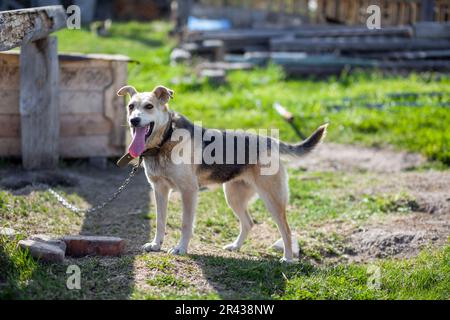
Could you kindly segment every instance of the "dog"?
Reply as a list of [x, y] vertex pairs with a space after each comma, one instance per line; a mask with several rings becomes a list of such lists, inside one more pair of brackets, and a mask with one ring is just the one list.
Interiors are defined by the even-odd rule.
[[[292, 262], [294, 258], [291, 232], [286, 216], [286, 208], [288, 201], [288, 175], [281, 161], [278, 168], [273, 174], [268, 175], [260, 174], [266, 165], [262, 163], [261, 155], [264, 148], [271, 156], [277, 149], [280, 157], [295, 158], [300, 157], [308, 153], [322, 141], [327, 131], [327, 123], [321, 126], [309, 137], [299, 144], [289, 144], [266, 136], [262, 147], [256, 148], [256, 156], [252, 157], [250, 150], [251, 137], [261, 139], [258, 135], [245, 136], [240, 150], [234, 149], [245, 160], [240, 163], [221, 163], [207, 162], [201, 151], [211, 145], [212, 141], [220, 142], [222, 137], [224, 142], [229, 136], [228, 131], [212, 130], [215, 139], [196, 143], [194, 137], [205, 135], [208, 129], [193, 123], [183, 116], [169, 109], [168, 102], [174, 95], [174, 91], [163, 86], [157, 86], [153, 91], [140, 93], [133, 86], [126, 86], [117, 91], [119, 96], [129, 96], [127, 120], [133, 137], [126, 156], [121, 161], [126, 164], [133, 158], [142, 158], [146, 176], [153, 189], [157, 212], [156, 233], [153, 241], [144, 245], [143, 250], [148, 252], [160, 250], [164, 240], [167, 216], [168, 197], [172, 190], [180, 191], [182, 203], [182, 235], [178, 244], [167, 252], [174, 254], [186, 254], [193, 234], [193, 227], [199, 189], [216, 184], [222, 184], [227, 203], [240, 222], [240, 232], [235, 241], [223, 248], [234, 252], [240, 249], [254, 223], [247, 209], [250, 200], [258, 194], [274, 219], [281, 235], [284, 247], [284, 253], [281, 261]], [[173, 154], [181, 147], [186, 147], [186, 150], [200, 151], [200, 161], [180, 163], [173, 160]], [[181, 141], [176, 134], [178, 129], [186, 133]], [[237, 133], [237, 138], [242, 137], [242, 133]], [[188, 159], [193, 160], [193, 156], [189, 155]], [[237, 160], [235, 155], [232, 159]]]

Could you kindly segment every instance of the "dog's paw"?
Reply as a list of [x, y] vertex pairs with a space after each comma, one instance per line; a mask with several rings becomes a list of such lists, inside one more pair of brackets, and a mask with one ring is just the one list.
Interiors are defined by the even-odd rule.
[[187, 249], [179, 246], [175, 246], [177, 247], [174, 247], [168, 250], [169, 255], [170, 254], [177, 255], [183, 255], [187, 254]]
[[142, 246], [142, 250], [146, 252], [157, 251], [159, 251], [161, 249], [161, 245], [155, 242], [149, 242], [151, 243], [147, 243]]
[[285, 257], [281, 258], [279, 261], [281, 262], [279, 263], [287, 264], [291, 264], [295, 263], [294, 259], [290, 258], [292, 259], [289, 259]]
[[230, 251], [238, 251], [240, 250], [240, 246], [236, 245], [238, 244], [232, 243], [230, 244], [229, 244], [223, 247], [223, 249]]

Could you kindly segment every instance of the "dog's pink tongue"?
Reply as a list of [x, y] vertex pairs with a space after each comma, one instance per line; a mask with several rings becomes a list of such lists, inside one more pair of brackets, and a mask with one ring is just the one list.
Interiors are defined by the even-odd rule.
[[137, 127], [139, 128], [135, 128], [133, 138], [128, 150], [131, 155], [135, 158], [140, 156], [143, 152], [145, 148], [145, 137], [147, 129], [148, 128], [142, 127]]

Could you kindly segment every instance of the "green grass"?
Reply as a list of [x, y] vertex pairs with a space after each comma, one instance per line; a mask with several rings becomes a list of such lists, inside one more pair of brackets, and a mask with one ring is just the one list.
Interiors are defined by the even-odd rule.
[[[298, 140], [294, 133], [273, 110], [273, 103], [277, 101], [299, 116], [298, 124], [304, 133], [308, 134], [323, 122], [330, 122], [328, 141], [376, 146], [392, 145], [399, 148], [421, 153], [431, 159], [450, 165], [450, 131], [447, 126], [450, 121], [450, 76], [417, 75], [384, 77], [376, 73], [347, 75], [339, 79], [332, 77], [324, 81], [286, 79], [281, 69], [275, 66], [252, 71], [240, 71], [229, 73], [227, 85], [215, 87], [196, 78], [192, 68], [183, 66], [170, 66], [169, 55], [176, 42], [167, 36], [171, 24], [160, 22], [146, 24], [133, 22], [114, 24], [110, 37], [100, 38], [88, 31], [65, 30], [58, 33], [60, 50], [72, 52], [124, 54], [140, 63], [129, 65], [129, 82], [141, 91], [150, 90], [160, 83], [175, 89], [176, 95], [170, 107], [197, 121], [202, 121], [205, 126], [223, 128], [279, 128], [281, 138], [292, 141]], [[389, 96], [390, 93], [439, 93], [443, 95], [420, 95], [416, 98]], [[364, 107], [366, 103], [375, 104], [383, 101], [387, 108], [381, 109]], [[186, 84], [181, 81], [186, 78], [190, 79]], [[409, 106], [414, 102], [421, 106]]]
[[[362, 265], [338, 266], [314, 270], [308, 269], [288, 277], [283, 294], [277, 297], [284, 299], [403, 299], [448, 299], [450, 295], [450, 245], [441, 250], [434, 252], [424, 252], [414, 259], [401, 261], [393, 260], [382, 261], [372, 265]], [[377, 283], [371, 279], [377, 276], [376, 267], [379, 271], [379, 286], [373, 285], [368, 285], [368, 281], [372, 284]]]

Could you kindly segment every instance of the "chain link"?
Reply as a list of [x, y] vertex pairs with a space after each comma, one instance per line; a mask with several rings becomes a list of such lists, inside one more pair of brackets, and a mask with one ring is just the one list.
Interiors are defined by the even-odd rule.
[[133, 167], [129, 175], [115, 193], [112, 194], [108, 199], [96, 206], [92, 207], [88, 209], [81, 209], [70, 203], [63, 196], [47, 185], [41, 184], [35, 184], [35, 186], [40, 187], [44, 187], [48, 192], [54, 196], [54, 197], [62, 206], [78, 215], [85, 214], [89, 214], [100, 210], [107, 206], [111, 202], [115, 200], [126, 188], [131, 181], [137, 173], [141, 163], [139, 160], [139, 163]]

